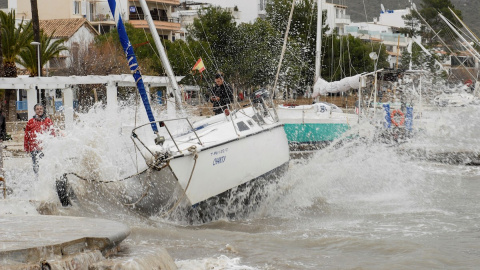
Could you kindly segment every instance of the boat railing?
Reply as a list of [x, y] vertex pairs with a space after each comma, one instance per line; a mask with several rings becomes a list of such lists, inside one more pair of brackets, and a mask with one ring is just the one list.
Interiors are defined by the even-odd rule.
[[[278, 117], [273, 100], [269, 98], [267, 90], [260, 89], [254, 94], [253, 98], [249, 98], [249, 104], [242, 107], [246, 107], [249, 106], [253, 109], [254, 115], [249, 117], [252, 119], [260, 126], [262, 126], [267, 123], [265, 117], [268, 116], [272, 119], [272, 123], [279, 122]], [[242, 109], [241, 109], [235, 112], [242, 112]], [[273, 116], [272, 109], [274, 114]], [[271, 108], [272, 110], [268, 109]]]
[[[174, 144], [178, 152], [182, 154], [182, 150], [179, 147], [177, 141], [176, 143], [175, 137], [179, 137], [174, 135], [168, 127], [167, 123], [169, 122], [180, 121], [185, 120], [188, 124], [190, 131], [187, 133], [193, 132], [195, 135], [199, 145], [203, 145], [203, 144], [195, 129], [191, 123], [188, 118], [175, 118], [173, 119], [168, 119], [155, 121], [143, 124], [133, 129], [131, 137], [135, 144], [135, 139], [137, 139], [143, 146], [145, 148], [153, 155], [151, 151], [145, 144], [137, 135], [136, 131], [143, 127], [154, 124], [158, 124], [160, 128], [164, 127], [166, 131], [171, 140]], [[160, 145], [165, 141], [165, 138], [158, 133], [157, 134], [157, 138], [155, 138], [155, 144]], [[184, 135], [183, 133], [179, 136]]]
[[229, 112], [231, 112], [233, 113], [229, 113], [228, 117], [229, 115], [230, 118], [234, 129], [237, 136], [240, 137], [240, 135], [235, 124], [233, 120], [233, 116], [237, 115], [236, 114], [236, 111], [233, 112], [230, 110], [232, 109], [230, 105], [231, 104], [227, 104], [227, 108]]

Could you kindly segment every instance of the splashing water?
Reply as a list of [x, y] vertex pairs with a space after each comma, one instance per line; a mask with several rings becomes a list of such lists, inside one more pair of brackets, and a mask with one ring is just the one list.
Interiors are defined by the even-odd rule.
[[[59, 210], [61, 215], [99, 216], [125, 222], [133, 227], [133, 235], [126, 241], [131, 250], [141, 246], [140, 250], [165, 246], [180, 269], [316, 269], [360, 268], [373, 269], [398, 268], [473, 268], [480, 263], [478, 252], [480, 245], [471, 239], [479, 238], [478, 225], [480, 217], [476, 204], [476, 195], [480, 190], [480, 170], [476, 167], [454, 166], [426, 160], [409, 151], [413, 149], [430, 149], [454, 152], [463, 150], [478, 151], [479, 113], [478, 106], [424, 111], [424, 120], [415, 122], [420, 130], [415, 137], [404, 144], [395, 146], [365, 140], [353, 139], [317, 152], [308, 159], [292, 160], [288, 172], [273, 183], [263, 187], [263, 200], [258, 201], [253, 211], [240, 220], [221, 219], [208, 224], [189, 226], [181, 219], [147, 218], [135, 215], [115, 199], [115, 193], [108, 190], [108, 185], [89, 194], [89, 190], [84, 186], [85, 195], [89, 200], [73, 207]], [[73, 170], [92, 179], [111, 180], [118, 179], [134, 173], [145, 164], [134, 148], [129, 137], [131, 129], [135, 124], [135, 110], [126, 105], [120, 107], [112, 119], [108, 117], [109, 112], [99, 105], [84, 114], [78, 114], [72, 130], [56, 137], [42, 136], [45, 156], [40, 162], [40, 178], [35, 180], [29, 159], [7, 173], [7, 178], [14, 179], [11, 198], [44, 200], [58, 203], [55, 188], [55, 179]], [[147, 121], [141, 116], [137, 123]]]

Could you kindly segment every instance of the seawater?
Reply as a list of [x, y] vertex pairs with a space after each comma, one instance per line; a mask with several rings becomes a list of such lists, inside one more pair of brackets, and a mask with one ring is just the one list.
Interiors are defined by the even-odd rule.
[[[125, 206], [105, 187], [102, 192], [83, 190], [85, 201], [79, 202], [72, 207], [60, 208], [58, 214], [104, 218], [125, 222], [132, 228], [132, 233], [121, 245], [127, 248], [122, 256], [133, 257], [151, 252], [164, 246], [181, 269], [476, 269], [480, 263], [480, 212], [477, 201], [480, 190], [480, 167], [444, 163], [411, 154], [411, 150], [462, 152], [479, 152], [480, 111], [478, 106], [459, 108], [434, 108], [423, 113], [422, 119], [415, 122], [415, 137], [401, 145], [378, 143], [368, 138], [362, 139], [362, 131], [358, 131], [359, 138], [336, 144], [315, 153], [308, 158], [292, 160], [288, 172], [266, 188], [265, 199], [246, 217], [239, 220], [223, 219], [205, 224], [193, 225], [171, 218], [141, 216]], [[142, 114], [135, 119], [135, 110], [128, 106], [121, 107], [113, 116], [100, 105], [87, 113], [78, 115], [73, 130], [64, 132], [56, 137], [44, 136], [45, 158], [40, 162], [41, 174], [37, 181], [33, 176], [30, 158], [10, 158], [6, 163], [17, 164], [6, 171], [13, 192], [10, 199], [58, 202], [55, 192], [55, 179], [67, 172], [75, 171], [91, 179], [115, 180], [136, 172], [142, 163], [129, 138], [131, 128], [138, 122], [144, 121]], [[7, 209], [2, 209], [2, 213], [31, 213], [34, 209], [17, 205]]]

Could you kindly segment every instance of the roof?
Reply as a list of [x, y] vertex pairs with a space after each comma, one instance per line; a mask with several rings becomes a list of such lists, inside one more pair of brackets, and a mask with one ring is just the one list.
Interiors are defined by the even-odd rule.
[[98, 35], [98, 33], [92, 25], [84, 18], [74, 18], [70, 19], [60, 19], [44, 20], [40, 20], [40, 26], [41, 30], [43, 30], [45, 34], [49, 35], [49, 36], [53, 34], [53, 38], [69, 38], [73, 36], [81, 27], [85, 25], [89, 29], [96, 35]]

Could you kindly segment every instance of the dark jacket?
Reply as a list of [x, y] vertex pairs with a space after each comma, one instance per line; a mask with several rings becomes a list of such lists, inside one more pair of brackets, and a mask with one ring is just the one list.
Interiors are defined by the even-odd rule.
[[213, 104], [215, 114], [216, 113], [221, 113], [225, 108], [226, 110], [226, 105], [227, 105], [233, 102], [233, 94], [231, 89], [229, 85], [224, 82], [222, 85], [215, 85], [211, 90], [211, 98], [217, 96], [215, 97], [220, 97], [220, 101], [214, 101], [210, 100]]
[[7, 133], [6, 132], [6, 122], [5, 115], [4, 117], [1, 113], [0, 116], [0, 140], [6, 140]]

